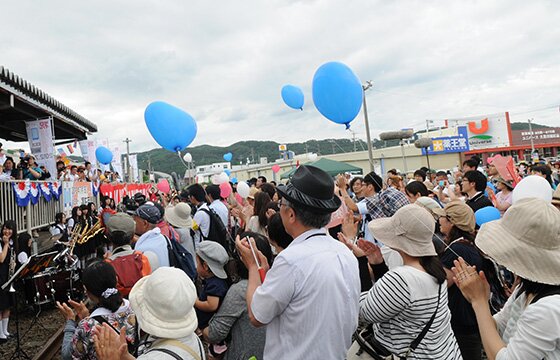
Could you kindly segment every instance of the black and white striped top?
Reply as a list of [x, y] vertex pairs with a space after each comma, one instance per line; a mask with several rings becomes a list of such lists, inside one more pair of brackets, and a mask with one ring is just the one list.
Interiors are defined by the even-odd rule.
[[[360, 299], [360, 317], [367, 322], [373, 324], [376, 339], [396, 355], [404, 355], [412, 342], [421, 331], [436, 310], [437, 302], [438, 286], [434, 277], [424, 272], [409, 266], [399, 266], [388, 272], [367, 292], [362, 293]], [[407, 359], [462, 359], [456, 340], [450, 325], [451, 317], [448, 304], [446, 284], [442, 283], [440, 302], [435, 319], [428, 332], [415, 351]]]

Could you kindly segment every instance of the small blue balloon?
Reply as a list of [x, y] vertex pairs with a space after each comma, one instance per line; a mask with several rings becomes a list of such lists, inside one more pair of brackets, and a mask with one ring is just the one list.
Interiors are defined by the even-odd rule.
[[315, 106], [322, 115], [331, 121], [340, 124], [345, 124], [348, 129], [350, 122], [354, 120], [361, 108], [363, 99], [363, 90], [360, 81], [350, 68], [344, 64], [337, 62], [329, 62], [319, 67], [315, 73], [312, 86], [312, 95]]
[[238, 179], [235, 177], [234, 177], [230, 179], [231, 183], [236, 184], [238, 183]]
[[281, 91], [281, 95], [283, 100], [285, 104], [294, 109], [303, 110], [304, 100], [304, 95], [301, 89], [295, 86], [291, 85], [285, 85]]
[[231, 174], [231, 170], [227, 169], [224, 170], [224, 171], [228, 176], [228, 178]]
[[500, 219], [501, 217], [500, 211], [496, 208], [492, 206], [488, 206], [480, 209], [475, 212], [475, 217], [477, 225], [481, 226], [482, 225], [488, 222]]
[[113, 158], [113, 153], [107, 148], [103, 146], [98, 146], [95, 152], [96, 158], [98, 162], [104, 165], [110, 164]]
[[233, 156], [231, 152], [229, 152], [223, 155], [223, 159], [228, 162], [230, 162], [231, 161]]
[[153, 138], [159, 145], [168, 150], [174, 152], [181, 151], [191, 144], [197, 133], [197, 126], [195, 121], [191, 115], [180, 109], [167, 103], [160, 101], [150, 103], [145, 110], [144, 118], [149, 131]]

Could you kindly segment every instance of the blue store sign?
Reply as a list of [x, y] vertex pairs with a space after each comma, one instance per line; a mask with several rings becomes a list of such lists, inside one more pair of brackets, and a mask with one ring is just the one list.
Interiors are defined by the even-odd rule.
[[468, 135], [466, 126], [458, 126], [458, 136], [432, 138], [432, 144], [428, 149], [422, 148], [422, 154], [425, 155], [427, 150], [429, 155], [432, 155], [446, 153], [457, 153], [469, 151]]

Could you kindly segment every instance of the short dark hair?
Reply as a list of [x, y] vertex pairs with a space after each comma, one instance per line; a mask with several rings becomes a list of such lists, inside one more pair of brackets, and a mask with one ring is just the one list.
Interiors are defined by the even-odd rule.
[[419, 193], [423, 196], [429, 196], [430, 193], [424, 183], [417, 181], [411, 181], [410, 183], [406, 185], [405, 190], [408, 194], [415, 196]]
[[441, 170], [436, 172], [436, 177], [439, 176], [443, 176], [447, 177], [447, 175], [446, 171]]
[[[271, 265], [272, 267], [273, 257], [272, 249], [268, 240], [266, 237], [258, 233], [246, 231], [240, 235], [241, 238], [252, 237], [255, 241], [258, 250], [264, 255], [270, 267]], [[241, 279], [248, 279], [248, 270], [240, 259], [236, 260], [237, 273]]]
[[206, 192], [203, 187], [199, 184], [193, 184], [187, 188], [188, 191], [190, 196], [194, 197], [197, 201], [202, 202], [204, 202], [206, 198]]
[[266, 183], [267, 182], [267, 178], [264, 176], [258, 176], [258, 179], [260, 179], [262, 183]]
[[376, 192], [380, 192], [382, 190], [383, 186], [382, 187], [383, 181], [379, 175], [372, 171], [364, 176], [363, 181], [363, 183], [370, 185], [373, 185]]
[[422, 178], [422, 181], [425, 181], [426, 179], [426, 172], [421, 169], [414, 171], [413, 177], [414, 177], [418, 176]]
[[76, 165], [72, 165], [71, 168], [71, 170], [75, 168], [77, 169], [77, 166]]
[[486, 189], [487, 185], [487, 180], [486, 176], [479, 171], [477, 170], [470, 170], [465, 173], [463, 177], [467, 179], [470, 183], [475, 183], [475, 190], [478, 191], [483, 191]]
[[280, 247], [283, 249], [287, 248], [293, 240], [293, 239], [286, 231], [283, 225], [280, 213], [276, 213], [268, 220], [268, 224], [267, 229], [269, 238], [273, 241]]
[[108, 240], [112, 243], [114, 247], [118, 247], [130, 244], [133, 237], [133, 234], [129, 234], [123, 231], [114, 231], [108, 233]]
[[84, 163], [85, 168], [86, 167], [88, 166], [86, 165], [91, 165], [91, 162], [87, 161]]
[[397, 174], [398, 176], [398, 173], [396, 169], [391, 169], [386, 172], [389, 174], [391, 174], [396, 176]]
[[116, 288], [117, 286], [117, 278], [116, 273], [112, 265], [104, 261], [95, 261], [88, 266], [82, 273], [82, 281], [87, 290], [94, 295], [99, 298], [99, 306], [103, 307], [113, 312], [119, 309], [123, 301], [121, 294], [117, 291], [116, 293], [106, 297], [102, 295], [107, 289]]
[[275, 187], [270, 183], [263, 183], [260, 188], [261, 191], [267, 193], [271, 199], [273, 198], [276, 191]]
[[220, 200], [221, 198], [221, 191], [219, 186], [217, 185], [215, 185], [211, 184], [213, 185], [208, 185], [206, 188], [206, 193], [214, 200]]
[[313, 228], [319, 229], [327, 225], [330, 221], [331, 217], [331, 213], [318, 213], [314, 211], [310, 210], [306, 208], [300, 207], [296, 204], [292, 204], [291, 202], [285, 201], [286, 206], [290, 207], [295, 213], [295, 217], [300, 221], [302, 225]]
[[349, 184], [350, 189], [352, 189], [355, 183], [356, 182], [358, 181], [363, 182], [363, 178], [361, 177], [355, 177], [353, 178], [352, 178]]
[[462, 165], [465, 166], [465, 165], [472, 168], [476, 169], [479, 165], [481, 161], [477, 156], [472, 156], [471, 158], [464, 161]]
[[59, 212], [55, 214], [55, 224], [59, 224], [62, 223], [62, 219], [64, 215], [64, 213], [60, 212]]

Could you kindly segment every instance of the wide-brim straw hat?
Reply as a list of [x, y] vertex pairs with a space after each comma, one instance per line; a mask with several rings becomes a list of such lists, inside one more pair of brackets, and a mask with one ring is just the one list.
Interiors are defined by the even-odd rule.
[[183, 270], [171, 267], [160, 267], [151, 274], [140, 279], [133, 287], [130, 293], [129, 298], [132, 308], [137, 318], [140, 328], [145, 332], [156, 337], [174, 339], [185, 337], [194, 333], [198, 326], [198, 322], [194, 305], [197, 295], [196, 289], [193, 283]]
[[181, 202], [173, 206], [168, 206], [165, 210], [165, 220], [173, 226], [179, 228], [192, 228], [193, 220], [191, 216], [191, 207], [186, 203]]
[[424, 207], [414, 204], [409, 204], [402, 207], [390, 218], [382, 218], [373, 220], [367, 225], [374, 238], [390, 248], [400, 250], [409, 255], [414, 257], [433, 256], [437, 255], [432, 239], [435, 228], [435, 222], [433, 216]]
[[432, 210], [435, 215], [439, 217], [447, 217], [452, 224], [461, 230], [465, 231], [469, 233], [474, 233], [476, 224], [476, 220], [475, 215], [472, 209], [467, 205], [463, 202], [459, 200], [454, 200], [446, 204], [444, 208], [436, 209], [438, 208]]
[[509, 190], [513, 190], [514, 188], [513, 181], [509, 180], [505, 180], [503, 177], [498, 177], [496, 180], [496, 182], [504, 184]]
[[475, 241], [476, 245], [485, 253], [497, 262], [522, 278], [535, 282], [552, 285], [560, 285], [560, 211], [544, 200], [537, 198], [527, 198], [518, 201], [507, 210], [502, 219], [485, 223], [480, 229]]

